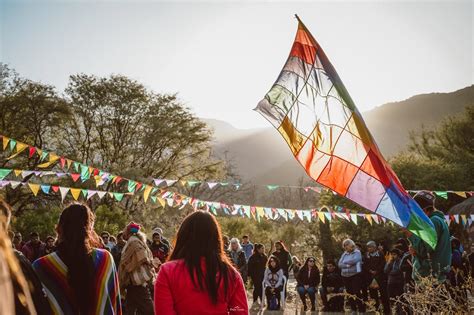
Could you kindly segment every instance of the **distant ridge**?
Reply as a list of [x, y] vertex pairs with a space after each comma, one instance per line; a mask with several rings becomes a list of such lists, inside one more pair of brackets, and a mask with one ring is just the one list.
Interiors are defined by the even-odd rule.
[[[236, 170], [243, 180], [250, 181], [260, 184], [282, 184], [295, 185], [302, 176], [306, 176], [303, 169], [293, 157], [285, 142], [274, 128], [247, 130], [238, 129], [223, 121], [212, 119], [203, 119], [215, 132], [215, 140], [214, 149], [217, 155], [222, 157], [225, 155], [232, 160]], [[411, 97], [403, 101], [387, 103], [362, 114], [369, 128], [385, 157], [389, 158], [404, 149], [409, 142], [409, 131], [419, 131], [422, 126], [432, 127], [441, 121], [445, 117], [461, 113], [467, 106], [474, 105], [474, 85], [449, 93], [438, 93], [422, 94]]]

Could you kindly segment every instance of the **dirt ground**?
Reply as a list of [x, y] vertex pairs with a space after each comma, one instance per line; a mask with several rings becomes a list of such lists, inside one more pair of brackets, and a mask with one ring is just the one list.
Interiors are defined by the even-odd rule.
[[[303, 314], [307, 315], [312, 314], [323, 314], [327, 315], [336, 314], [351, 314], [350, 309], [346, 308], [344, 313], [339, 313], [321, 312], [322, 303], [319, 299], [318, 308], [316, 311], [312, 312], [310, 311], [304, 312], [302, 304], [300, 299], [295, 290], [296, 286], [296, 282], [290, 275], [290, 279], [288, 283], [288, 295], [286, 301], [286, 306], [284, 310], [278, 311], [274, 311], [262, 310], [258, 307], [249, 310], [249, 314], [254, 315], [278, 315], [283, 314], [288, 315], [293, 314], [298, 315]], [[474, 314], [474, 297], [468, 293], [469, 302], [470, 308], [470, 314]], [[252, 290], [248, 290], [247, 294], [249, 306], [253, 305], [252, 304]], [[377, 314], [379, 313], [373, 312], [367, 312], [364, 314]], [[309, 306], [309, 300], [308, 303]]]

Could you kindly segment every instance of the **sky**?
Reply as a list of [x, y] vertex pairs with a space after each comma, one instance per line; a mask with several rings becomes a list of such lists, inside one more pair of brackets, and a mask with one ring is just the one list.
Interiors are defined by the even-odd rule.
[[158, 93], [178, 93], [180, 99], [199, 117], [224, 120], [239, 128], [258, 128], [270, 126], [265, 119], [252, 110], [272, 86], [285, 62], [293, 42], [297, 26], [294, 14], [298, 14], [328, 55], [360, 111], [365, 111], [388, 102], [404, 100], [416, 94], [436, 92], [450, 92], [473, 84], [473, 1], [390, 1], [272, 2], [228, 1], [214, 2], [101, 1], [12, 1], [0, 0], [0, 61], [8, 64], [24, 77], [54, 85], [62, 93], [71, 74], [84, 73], [105, 76], [112, 74], [123, 74], [139, 81]]

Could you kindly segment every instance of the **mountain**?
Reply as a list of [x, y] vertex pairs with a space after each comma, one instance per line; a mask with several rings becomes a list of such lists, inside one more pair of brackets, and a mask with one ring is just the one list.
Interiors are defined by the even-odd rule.
[[[205, 120], [215, 132], [215, 142], [214, 149], [217, 155], [231, 160], [241, 178], [260, 184], [280, 184], [295, 185], [302, 176], [306, 176], [304, 170], [294, 158], [283, 139], [274, 128], [247, 130], [238, 129], [225, 122], [211, 119]], [[434, 93], [417, 95], [403, 101], [384, 104], [362, 114], [368, 126], [385, 157], [389, 158], [404, 149], [408, 143], [410, 131], [419, 131], [422, 126], [429, 128], [435, 126], [445, 117], [461, 113], [468, 105], [474, 105], [474, 85], [454, 92], [446, 93]]]

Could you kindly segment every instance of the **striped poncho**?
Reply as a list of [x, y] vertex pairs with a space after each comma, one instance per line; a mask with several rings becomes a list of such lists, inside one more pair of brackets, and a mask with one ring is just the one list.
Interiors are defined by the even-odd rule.
[[[55, 251], [52, 253], [37, 260], [33, 263], [33, 267], [42, 283], [53, 311], [53, 314], [73, 314], [77, 313], [72, 290], [67, 281], [67, 267]], [[100, 249], [92, 249], [92, 254], [95, 270], [95, 300], [90, 302], [94, 304], [94, 310], [91, 314], [103, 314], [112, 315], [121, 314], [121, 305], [118, 278], [116, 268], [112, 256], [108, 251]]]

